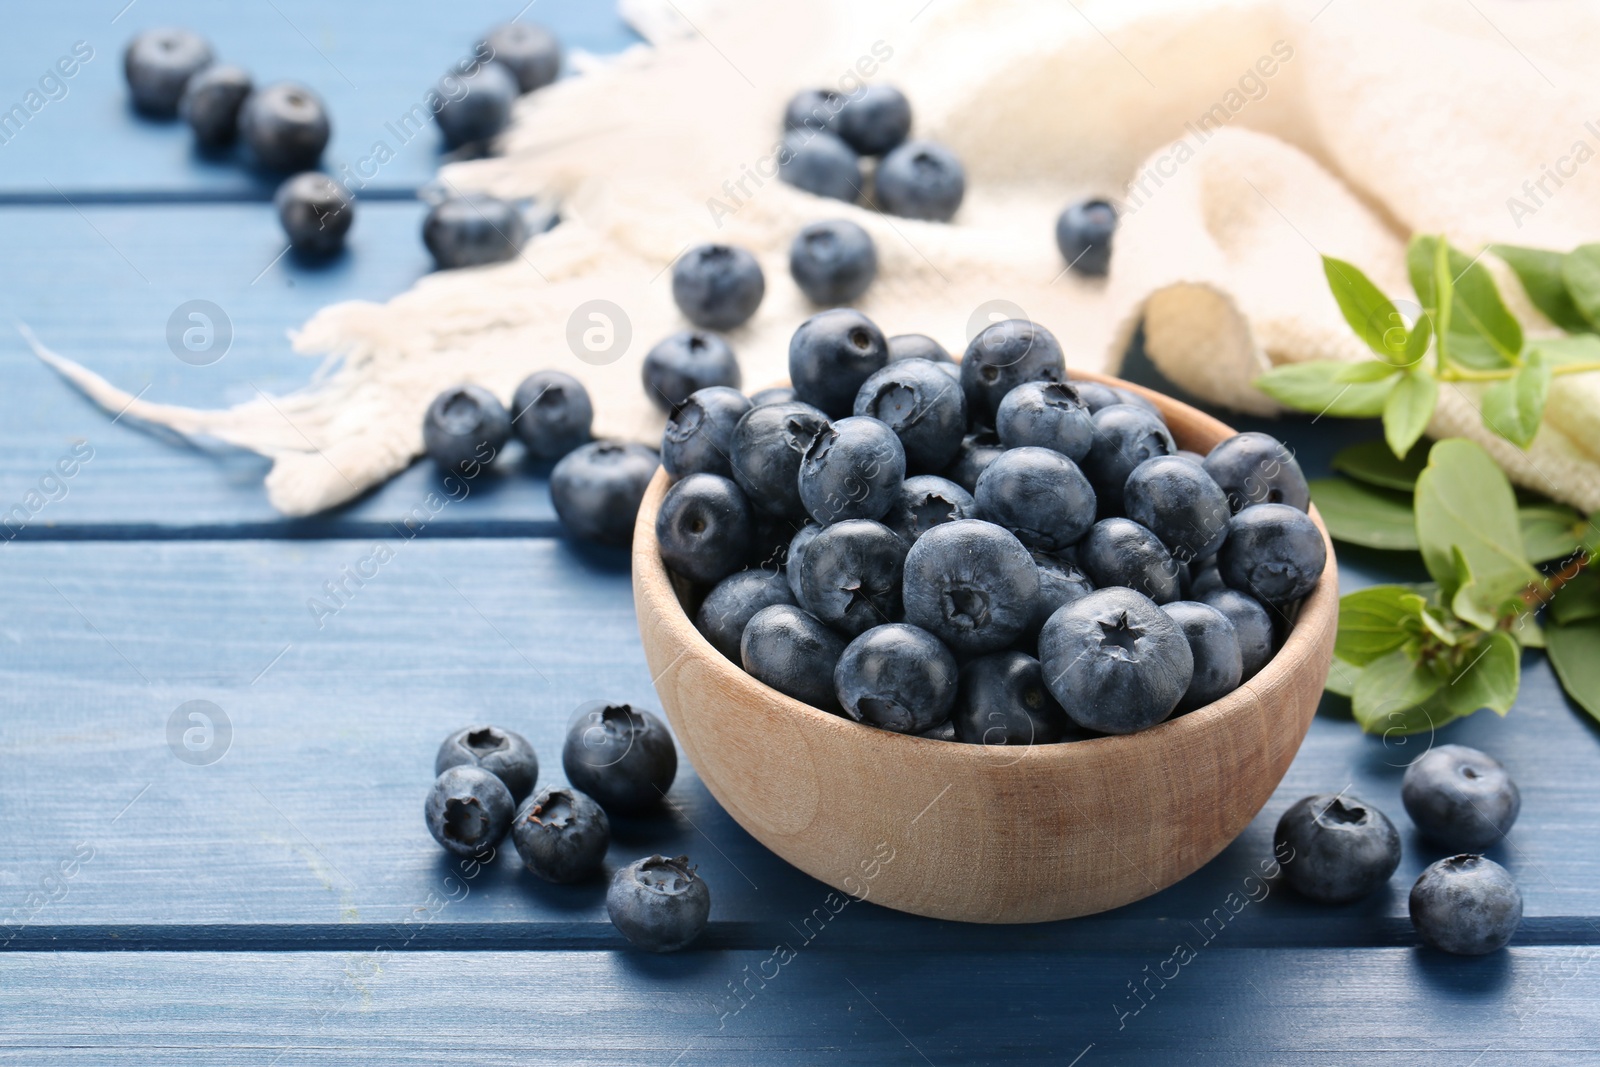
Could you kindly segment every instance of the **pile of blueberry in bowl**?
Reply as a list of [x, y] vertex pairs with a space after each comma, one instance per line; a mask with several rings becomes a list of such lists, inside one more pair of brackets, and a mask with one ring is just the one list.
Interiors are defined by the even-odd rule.
[[747, 396], [727, 385], [697, 389], [673, 408], [632, 535], [633, 582], [641, 636], [656, 689], [679, 743], [712, 794], [756, 839], [811, 876], [854, 893], [864, 860], [893, 847], [894, 863], [873, 865], [872, 900], [935, 918], [985, 922], [1047, 921], [1102, 911], [1146, 896], [1192, 873], [1234, 839], [1264, 806], [1294, 757], [1319, 702], [1337, 630], [1337, 583], [1330, 542], [1310, 506], [1304, 478], [1288, 449], [1266, 434], [1242, 434], [1180, 402], [1101, 375], [1067, 372], [1061, 346], [1043, 325], [1019, 320], [996, 323], [974, 337], [958, 362], [925, 335], [889, 336], [854, 309], [828, 309], [803, 322], [790, 342], [790, 383]]
[[814, 707], [892, 732], [977, 744], [1032, 745], [1138, 732], [1222, 698], [1266, 665], [1299, 600], [1316, 588], [1328, 560], [1323, 535], [1309, 516], [1307, 483], [1289, 450], [1264, 433], [1232, 435], [1202, 456], [1180, 450], [1158, 407], [1133, 390], [1068, 377], [1060, 344], [1043, 326], [1020, 319], [994, 324], [974, 339], [959, 365], [926, 339], [901, 359], [876, 325], [854, 310], [834, 309], [805, 321], [790, 347], [791, 390], [765, 392], [760, 404], [725, 386], [696, 391], [677, 407], [663, 438], [662, 464], [672, 481], [655, 515], [654, 538], [662, 560], [695, 608], [695, 625], [714, 647], [764, 684]]

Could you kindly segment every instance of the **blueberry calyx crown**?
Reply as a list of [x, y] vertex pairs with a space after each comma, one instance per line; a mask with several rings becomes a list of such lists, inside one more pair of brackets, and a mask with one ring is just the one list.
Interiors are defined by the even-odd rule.
[[480, 758], [493, 752], [505, 749], [510, 745], [505, 736], [490, 726], [469, 731], [463, 739], [464, 746]]
[[1323, 825], [1361, 825], [1369, 821], [1369, 812], [1365, 806], [1336, 797], [1316, 816], [1318, 822]]
[[527, 816], [527, 822], [560, 830], [567, 827], [571, 821], [573, 813], [573, 797], [569, 790], [562, 788], [553, 788], [546, 791], [542, 802], [533, 804]]
[[697, 880], [697, 866], [690, 865], [686, 855], [670, 858], [654, 855], [639, 865], [634, 875], [635, 881], [641, 886], [663, 895], [674, 896], [684, 894]]
[[451, 839], [469, 845], [476, 844], [484, 839], [488, 830], [490, 820], [476, 797], [449, 798], [445, 804], [443, 825], [445, 835]]

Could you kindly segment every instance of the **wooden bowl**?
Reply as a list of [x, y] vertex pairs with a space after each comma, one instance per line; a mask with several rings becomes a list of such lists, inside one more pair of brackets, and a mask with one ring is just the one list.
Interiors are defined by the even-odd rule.
[[[1331, 541], [1323, 579], [1302, 605], [1284, 646], [1258, 674], [1224, 699], [1137, 734], [1031, 747], [970, 745], [894, 734], [810, 707], [766, 686], [723, 657], [694, 627], [658, 554], [654, 521], [669, 479], [661, 470], [643, 500], [633, 541], [633, 585], [643, 644], [657, 691], [681, 745], [712, 794], [745, 829], [784, 859], [833, 887], [896, 909], [943, 919], [998, 923], [1052, 920], [1101, 912], [1150, 895], [1193, 873], [1231, 842], [1261, 809], [1288, 768], [1309, 726], [1329, 671], [1337, 619], [1337, 570]], [[1203, 453], [1235, 431], [1185, 404], [1118, 380], [1075, 371], [1074, 376], [1135, 389], [1159, 405], [1180, 446]]]

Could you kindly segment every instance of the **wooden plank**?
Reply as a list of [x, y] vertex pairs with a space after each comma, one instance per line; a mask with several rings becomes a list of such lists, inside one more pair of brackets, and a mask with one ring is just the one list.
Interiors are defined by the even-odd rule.
[[809, 947], [797, 936], [780, 966], [771, 948], [647, 958], [636, 953], [227, 953], [7, 954], [0, 957], [0, 1062], [40, 1064], [133, 1062], [328, 1063], [815, 1064], [1056, 1062], [1061, 1063], [1281, 1065], [1460, 1063], [1492, 1067], [1588, 1062], [1600, 1049], [1593, 1011], [1600, 988], [1600, 949], [1514, 949], [1490, 959], [1460, 960], [1405, 949], [1286, 952], [1203, 945], [1181, 966], [1166, 949], [1149, 955], [974, 952], [955, 957], [839, 950], [825, 927]]
[[[464, 0], [448, 4], [412, 4], [378, 18], [364, 5], [298, 0], [232, 5], [225, 12], [204, 0], [66, 0], [13, 10], [0, 44], [0, 112], [23, 103], [78, 41], [93, 52], [70, 79], [46, 85], [25, 122], [0, 127], [0, 202], [45, 203], [188, 198], [269, 199], [274, 182], [251, 173], [231, 159], [213, 160], [196, 154], [186, 124], [143, 119], [129, 107], [121, 65], [124, 44], [140, 30], [163, 26], [185, 26], [209, 38], [221, 60], [245, 66], [263, 83], [298, 80], [320, 93], [329, 108], [333, 134], [322, 163], [336, 176], [346, 166], [368, 193], [404, 194], [431, 179], [439, 164], [442, 142], [432, 127], [411, 136], [397, 125], [453, 62], [469, 57], [479, 34], [518, 13], [519, 4]], [[639, 40], [619, 19], [614, 4], [569, 0], [544, 0], [521, 16], [553, 26], [567, 45], [603, 54], [618, 51]], [[394, 158], [380, 164], [376, 146], [382, 142]]]
[[[285, 255], [281, 231], [268, 204], [235, 204], [173, 207], [0, 208], [10, 254], [0, 260], [0, 316], [28, 324], [44, 343], [152, 401], [219, 407], [301, 387], [317, 362], [292, 352], [286, 336], [327, 303], [349, 299], [381, 301], [403, 290], [432, 267], [419, 235], [424, 205], [413, 203], [363, 203], [347, 254], [326, 266], [307, 265]], [[450, 500], [427, 531], [538, 533], [554, 522], [543, 472], [525, 470], [515, 443], [493, 471], [452, 494], [445, 494], [437, 469], [424, 460], [373, 493], [327, 517], [291, 523], [272, 509], [260, 484], [268, 462], [232, 448], [197, 449], [116, 420], [90, 403], [41, 363], [8, 323], [0, 331], [0, 368], [10, 386], [0, 397], [0, 511], [9, 515], [0, 537], [116, 536], [369, 535], [386, 533], [434, 493]], [[232, 327], [232, 344], [219, 361], [199, 367], [176, 358], [167, 341], [168, 321], [180, 305], [196, 298], [221, 306]], [[56, 466], [64, 460], [76, 473], [63, 478]]]
[[[621, 699], [656, 706], [635, 626], [622, 556], [586, 553], [553, 539], [394, 541], [381, 563], [369, 541], [12, 543], [0, 575], [0, 599], [8, 605], [0, 666], [0, 807], [8, 826], [0, 871], [0, 919], [12, 948], [296, 946], [396, 941], [395, 930], [452, 872], [419, 815], [436, 744], [453, 727], [485, 719], [525, 733], [542, 756], [542, 781], [560, 779], [558, 751], [570, 713], [587, 699]], [[1440, 853], [1416, 840], [1397, 798], [1402, 770], [1415, 749], [1361, 735], [1352, 723], [1320, 713], [1286, 780], [1265, 810], [1218, 859], [1169, 891], [1104, 916], [1044, 927], [984, 928], [910, 918], [866, 904], [839, 919], [861, 943], [938, 949], [1161, 946], [1174, 926], [1202, 922], [1234, 894], [1258, 895], [1259, 944], [1405, 945], [1411, 942], [1404, 901], [1411, 880]], [[1520, 876], [1530, 919], [1520, 943], [1600, 943], [1600, 853], [1583, 845], [1600, 837], [1594, 767], [1600, 735], [1562, 700], [1543, 665], [1526, 672], [1524, 699], [1507, 719], [1482, 714], [1452, 725], [1436, 739], [1476, 744], [1504, 759], [1524, 789], [1523, 819], [1494, 854]], [[691, 854], [713, 887], [717, 944], [756, 946], [821, 903], [828, 891], [752, 842], [684, 766], [663, 817], [620, 824], [613, 865], [656, 851]], [[1259, 881], [1277, 815], [1304, 793], [1343, 789], [1381, 807], [1402, 827], [1407, 856], [1387, 892], [1348, 908], [1320, 909]], [[429, 947], [514, 943], [588, 948], [608, 936], [599, 886], [562, 891], [536, 884], [507, 854], [429, 932]], [[189, 700], [212, 700], [231, 720], [231, 748], [211, 766], [181, 763], [168, 743], [168, 720]], [[57, 872], [80, 846], [94, 853], [63, 885]], [[342, 606], [322, 585], [346, 582]]]

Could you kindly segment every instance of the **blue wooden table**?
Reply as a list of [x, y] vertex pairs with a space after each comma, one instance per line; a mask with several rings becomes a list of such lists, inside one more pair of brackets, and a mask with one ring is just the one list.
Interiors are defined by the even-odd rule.
[[[1486, 959], [1458, 960], [1415, 948], [1404, 904], [1409, 883], [1440, 853], [1417, 839], [1398, 802], [1402, 768], [1429, 740], [1364, 737], [1336, 701], [1327, 702], [1274, 800], [1233, 846], [1181, 885], [1112, 913], [1056, 925], [991, 928], [922, 920], [860, 902], [833, 914], [827, 888], [776, 859], [734, 824], [685, 766], [660, 817], [617, 822], [612, 864], [652, 851], [689, 853], [715, 891], [711, 926], [696, 948], [662, 959], [627, 951], [605, 918], [601, 888], [538, 885], [508, 854], [483, 865], [446, 860], [419, 818], [435, 745], [452, 726], [486, 719], [526, 733], [553, 776], [570, 711], [596, 696], [654, 705], [622, 555], [576, 550], [558, 537], [543, 480], [514, 456], [408, 540], [392, 525], [439, 484], [426, 462], [336, 514], [288, 522], [264, 502], [261, 459], [175, 444], [109, 419], [58, 381], [9, 329], [0, 332], [0, 537], [0, 1061], [22, 1063], [844, 1063], [1323, 1064], [1568, 1064], [1600, 1058], [1600, 730], [1565, 699], [1542, 661], [1529, 660], [1519, 703], [1505, 720], [1483, 712], [1431, 738], [1480, 745], [1505, 761], [1523, 786], [1523, 819], [1493, 854], [1520, 878], [1528, 915], [1511, 949]], [[27, 323], [51, 346], [151, 399], [211, 406], [302, 384], [312, 366], [289, 352], [283, 334], [334, 299], [390, 297], [428, 269], [414, 193], [438, 164], [432, 135], [407, 143], [370, 183], [347, 257], [317, 270], [285, 258], [266, 183], [192, 151], [184, 128], [135, 118], [121, 88], [120, 47], [135, 30], [161, 24], [191, 25], [262, 77], [303, 79], [327, 96], [336, 124], [327, 164], [355, 163], [476, 35], [517, 8], [478, 0], [372, 8], [297, 0], [251, 0], [222, 7], [193, 0], [100, 0], [16, 8], [0, 36], [0, 111], [11, 107], [81, 40], [94, 56], [0, 142], [0, 314]], [[1277, 816], [1301, 794], [1343, 788], [1387, 810], [1403, 829], [1406, 858], [1387, 892], [1347, 908], [1317, 908], [1256, 877]], [[203, 368], [176, 360], [165, 343], [168, 315], [192, 298], [220, 304], [235, 330], [227, 357]], [[543, 0], [530, 12], [579, 47], [613, 52], [634, 40], [605, 2]], [[1339, 445], [1375, 435], [1368, 425], [1278, 424], [1314, 474]], [[328, 614], [307, 606], [381, 542], [394, 556]], [[1411, 575], [1394, 558], [1343, 548], [1344, 588]], [[189, 701], [214, 704], [212, 736], [182, 744]]]

